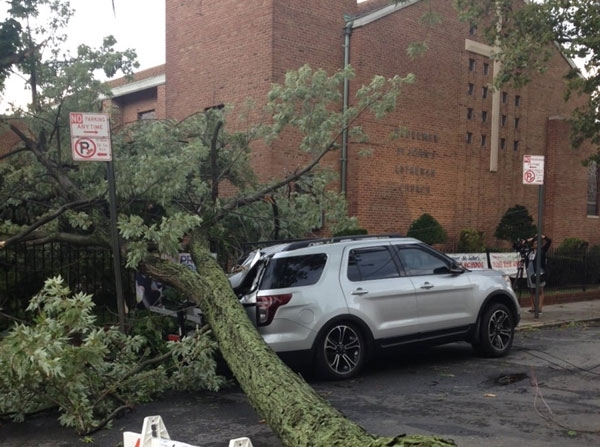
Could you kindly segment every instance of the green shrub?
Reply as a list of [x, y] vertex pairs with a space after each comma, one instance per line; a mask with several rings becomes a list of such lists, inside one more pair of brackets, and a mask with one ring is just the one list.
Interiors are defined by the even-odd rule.
[[460, 232], [459, 240], [457, 248], [459, 252], [466, 253], [479, 253], [485, 251], [484, 236], [484, 232], [472, 229], [465, 229]]
[[564, 254], [579, 253], [587, 251], [589, 243], [582, 239], [573, 237], [564, 239], [562, 243], [556, 248], [555, 253], [558, 254]]
[[447, 242], [447, 235], [445, 231], [436, 219], [429, 214], [425, 213], [419, 217], [419, 218], [412, 222], [407, 233], [407, 236], [416, 238], [430, 245]]
[[502, 217], [494, 233], [494, 237], [498, 239], [513, 242], [519, 239], [526, 239], [534, 236], [537, 232], [537, 228], [535, 224], [533, 224], [533, 219], [526, 207], [518, 204], [507, 210]]

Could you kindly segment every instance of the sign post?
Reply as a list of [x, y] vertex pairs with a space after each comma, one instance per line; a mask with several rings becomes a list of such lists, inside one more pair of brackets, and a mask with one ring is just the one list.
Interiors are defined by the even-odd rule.
[[123, 292], [120, 261], [120, 247], [117, 227], [116, 192], [114, 171], [112, 161], [112, 156], [109, 114], [100, 113], [92, 113], [70, 112], [70, 126], [73, 161], [106, 161], [109, 196], [109, 203], [113, 257], [113, 264], [120, 331], [125, 332], [125, 317]]
[[[541, 239], [543, 224], [543, 210], [544, 188], [544, 168], [545, 156], [523, 155], [523, 184], [535, 185], [539, 185], [538, 192], [538, 222], [537, 247], [537, 251], [542, 249]], [[534, 315], [536, 319], [539, 318], [539, 302], [540, 284], [541, 260], [542, 256], [536, 256], [535, 275], [536, 280], [535, 284]]]

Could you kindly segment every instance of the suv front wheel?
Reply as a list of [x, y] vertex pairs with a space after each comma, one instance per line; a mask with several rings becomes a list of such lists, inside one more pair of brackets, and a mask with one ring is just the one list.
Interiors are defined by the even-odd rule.
[[316, 372], [320, 376], [328, 379], [341, 380], [350, 378], [356, 376], [362, 369], [366, 361], [367, 349], [365, 338], [358, 326], [349, 322], [337, 322], [324, 328], [317, 339], [315, 347]]
[[472, 345], [478, 353], [486, 357], [500, 357], [506, 355], [509, 351], [513, 343], [515, 327], [513, 316], [509, 310], [504, 304], [498, 303], [492, 303], [484, 312], [480, 324], [480, 336], [478, 341]]

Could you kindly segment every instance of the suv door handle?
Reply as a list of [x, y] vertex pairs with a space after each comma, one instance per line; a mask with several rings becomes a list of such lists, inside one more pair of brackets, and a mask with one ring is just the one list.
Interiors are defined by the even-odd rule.
[[426, 282], [419, 287], [422, 289], [430, 289], [434, 287], [434, 285], [429, 282]]
[[367, 294], [368, 292], [368, 291], [361, 289], [363, 288], [359, 288], [357, 289], [350, 294], [360, 296]]

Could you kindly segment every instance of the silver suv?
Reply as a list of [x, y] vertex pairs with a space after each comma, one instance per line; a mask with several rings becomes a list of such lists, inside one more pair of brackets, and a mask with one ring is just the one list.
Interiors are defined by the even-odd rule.
[[345, 379], [357, 375], [373, 355], [380, 350], [417, 344], [437, 345], [458, 341], [468, 341], [482, 356], [499, 357], [507, 354], [513, 343], [514, 331], [520, 319], [520, 308], [509, 279], [503, 272], [488, 269], [476, 270], [466, 269], [444, 254], [414, 238], [391, 236], [354, 236], [338, 238], [296, 241], [273, 245], [250, 253], [237, 271], [229, 276], [230, 283], [265, 341], [286, 361], [307, 359], [321, 376], [331, 379]]

